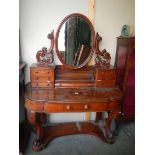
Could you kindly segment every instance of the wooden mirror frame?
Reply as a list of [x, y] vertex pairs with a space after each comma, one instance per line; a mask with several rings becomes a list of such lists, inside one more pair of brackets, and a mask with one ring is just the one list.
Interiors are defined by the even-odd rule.
[[[78, 13], [74, 13], [72, 14], [71, 14], [65, 17], [60, 24], [58, 28], [56, 33], [55, 44], [56, 54], [57, 52], [58, 57], [62, 64], [68, 68], [73, 69], [77, 69], [81, 68], [87, 64], [91, 59], [94, 51], [95, 37], [95, 32], [94, 28], [92, 24], [88, 18], [82, 14]], [[58, 46], [58, 39], [61, 28], [63, 25], [69, 18], [74, 17], [74, 16], [78, 16], [85, 20], [87, 22], [90, 27], [91, 31], [92, 47], [91, 51], [88, 57], [84, 62], [85, 63], [83, 63], [78, 66], [74, 66], [66, 64], [63, 60], [60, 53]]]

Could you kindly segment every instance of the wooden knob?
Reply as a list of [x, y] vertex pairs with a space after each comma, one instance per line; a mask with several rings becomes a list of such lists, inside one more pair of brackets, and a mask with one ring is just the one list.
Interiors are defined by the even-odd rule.
[[88, 109], [88, 105], [86, 105], [85, 104], [84, 109]]
[[38, 74], [38, 71], [34, 72]]
[[66, 106], [67, 110], [70, 110], [70, 106], [68, 105]]

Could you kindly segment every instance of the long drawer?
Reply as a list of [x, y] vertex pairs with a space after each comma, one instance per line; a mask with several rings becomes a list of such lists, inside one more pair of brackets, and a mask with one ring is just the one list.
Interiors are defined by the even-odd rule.
[[87, 112], [91, 111], [96, 112], [101, 112], [107, 110], [111, 110], [116, 108], [119, 107], [119, 101], [113, 101], [104, 103], [100, 102], [88, 103], [57, 103], [43, 102], [39, 102], [28, 100], [26, 100], [26, 108], [32, 111], [42, 111], [46, 113], [56, 112], [54, 113], [61, 112]]

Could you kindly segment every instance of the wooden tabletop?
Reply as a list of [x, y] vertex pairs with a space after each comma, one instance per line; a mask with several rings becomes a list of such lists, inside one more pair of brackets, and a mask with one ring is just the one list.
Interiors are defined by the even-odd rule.
[[106, 101], [104, 102], [115, 100], [119, 100], [121, 99], [123, 94], [121, 90], [117, 87], [109, 88], [97, 88], [93, 87], [81, 88], [55, 88], [51, 89], [35, 88], [31, 88], [31, 86], [29, 82], [26, 86], [25, 95], [25, 99], [27, 99], [33, 101], [55, 102], [58, 102], [63, 101], [63, 103], [67, 103], [88, 102], [96, 101], [97, 102], [101, 102]]

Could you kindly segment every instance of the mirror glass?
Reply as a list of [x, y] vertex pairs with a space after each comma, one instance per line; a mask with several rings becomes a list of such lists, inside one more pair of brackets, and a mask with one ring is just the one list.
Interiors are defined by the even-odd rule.
[[80, 16], [76, 15], [77, 16], [72, 16], [65, 20], [61, 26], [58, 38], [58, 46], [59, 56], [61, 57], [61, 61], [63, 61], [63, 63], [68, 65], [77, 67], [83, 64], [88, 58], [91, 54], [93, 42], [93, 36], [90, 25], [85, 19]]

